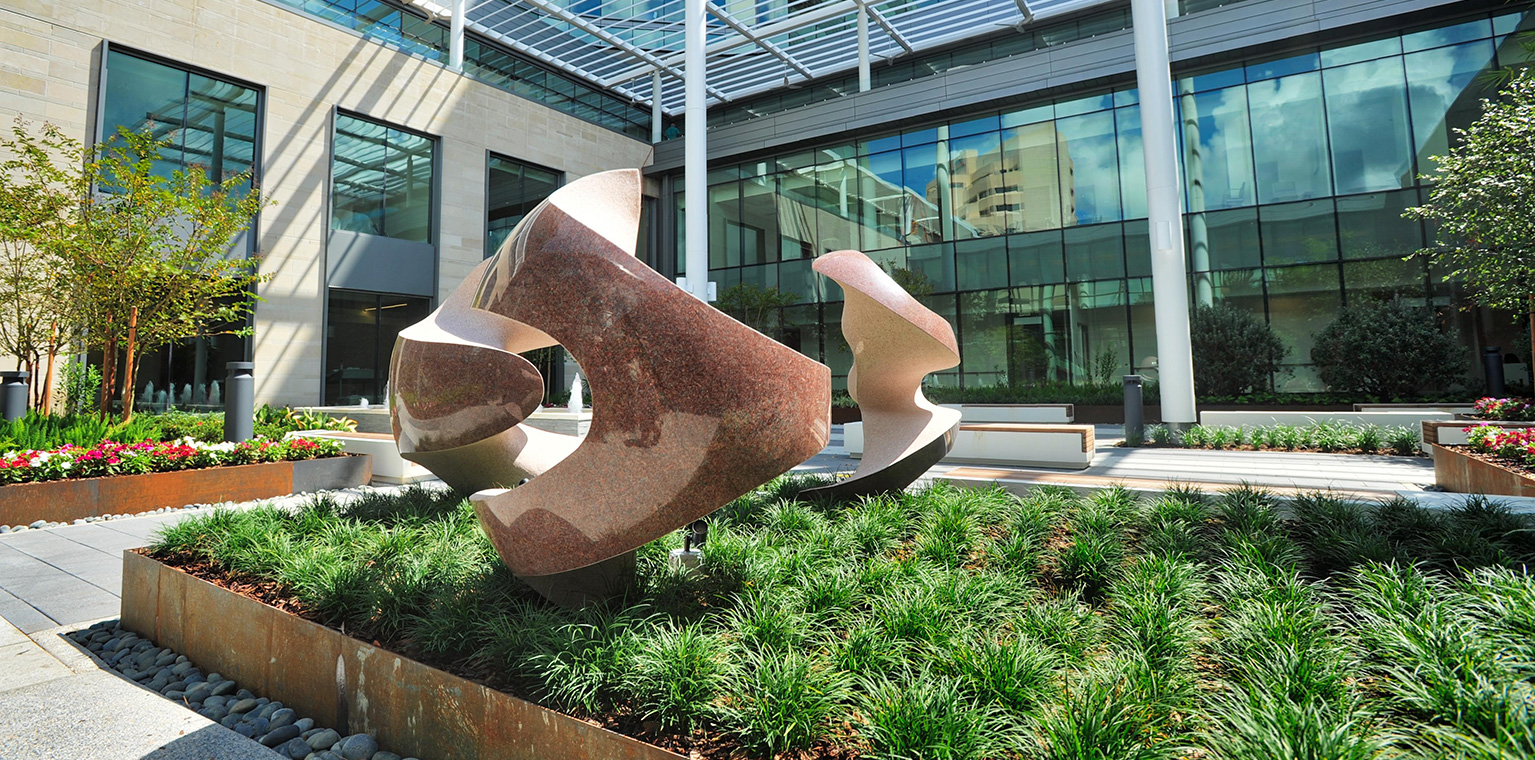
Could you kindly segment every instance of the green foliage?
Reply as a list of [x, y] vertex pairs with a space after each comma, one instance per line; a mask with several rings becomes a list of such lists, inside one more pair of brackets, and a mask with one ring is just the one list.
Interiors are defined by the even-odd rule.
[[1282, 371], [1282, 364], [1289, 351], [1272, 328], [1248, 310], [1222, 303], [1214, 305], [1199, 305], [1191, 316], [1190, 333], [1196, 387], [1200, 394], [1216, 396], [1238, 396], [1256, 390], [1261, 391], [1270, 388], [1273, 378]]
[[1423, 177], [1430, 193], [1426, 205], [1408, 210], [1406, 216], [1430, 221], [1436, 236], [1433, 247], [1424, 251], [1447, 279], [1463, 282], [1472, 298], [1483, 305], [1526, 313], [1535, 311], [1535, 171], [1530, 171], [1530, 157], [1535, 154], [1535, 75], [1523, 70], [1509, 82], [1497, 98], [1482, 101], [1484, 110], [1476, 122], [1458, 133], [1460, 140], [1447, 156], [1433, 156], [1438, 171]]
[[799, 301], [799, 294], [782, 292], [776, 287], [765, 288], [749, 283], [739, 283], [720, 293], [715, 304], [719, 310], [763, 334], [776, 338], [781, 328], [782, 308], [793, 305]]
[[[1178, 444], [1191, 448], [1232, 449], [1310, 450], [1328, 453], [1353, 452], [1368, 454], [1389, 453], [1400, 456], [1419, 456], [1419, 432], [1411, 426], [1380, 427], [1370, 424], [1357, 424], [1325, 421], [1304, 426], [1280, 424], [1247, 428], [1222, 426], [1193, 426], [1184, 432]], [[1164, 435], [1165, 445], [1176, 445], [1169, 433]]]
[[638, 551], [639, 589], [607, 605], [572, 611], [544, 603], [507, 572], [461, 494], [420, 488], [341, 503], [319, 496], [294, 513], [273, 508], [212, 512], [166, 528], [152, 549], [158, 557], [195, 560], [273, 583], [316, 620], [636, 735], [709, 756], [924, 758], [1312, 758], [1529, 756], [1528, 706], [1535, 659], [1535, 520], [1476, 498], [1450, 512], [1431, 512], [1404, 500], [1366, 506], [1327, 494], [1305, 494], [1283, 509], [1274, 495], [1243, 485], [1212, 495], [1184, 486], [1146, 500], [1117, 488], [1084, 497], [1054, 486], [1021, 495], [939, 486], [847, 504], [808, 503], [795, 498], [814, 478], [784, 476], [715, 513], [701, 567], [685, 574], [667, 568], [666, 552], [681, 543], [674, 533]]
[[1432, 309], [1400, 300], [1354, 303], [1341, 309], [1336, 319], [1317, 334], [1311, 356], [1323, 381], [1334, 390], [1366, 394], [1380, 400], [1411, 397], [1426, 389], [1439, 389], [1457, 383], [1464, 374], [1464, 348]]
[[97, 412], [97, 399], [102, 378], [100, 368], [79, 361], [71, 360], [63, 365], [61, 369], [64, 398], [63, 405], [66, 413], [80, 415]]
[[135, 420], [125, 423], [108, 420], [92, 414], [80, 415], [43, 415], [33, 410], [21, 419], [0, 423], [0, 450], [23, 450], [46, 451], [60, 448], [66, 445], [89, 448], [105, 440], [121, 443], [135, 443], [160, 440], [160, 429], [148, 420]]
[[[1077, 384], [1058, 382], [1024, 385], [999, 385], [958, 388], [947, 386], [926, 386], [923, 390], [924, 396], [936, 403], [984, 404], [989, 403], [1022, 404], [1067, 403], [1089, 405], [1122, 405], [1124, 400], [1122, 384], [1117, 382], [1094, 384], [1087, 383]], [[1148, 381], [1143, 387], [1143, 397], [1146, 404], [1158, 404], [1159, 397], [1156, 384]]]

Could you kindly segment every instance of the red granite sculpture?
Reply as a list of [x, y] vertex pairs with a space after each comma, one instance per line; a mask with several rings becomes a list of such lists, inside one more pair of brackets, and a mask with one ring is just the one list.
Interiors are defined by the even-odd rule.
[[920, 303], [863, 253], [849, 250], [822, 255], [811, 268], [837, 282], [846, 291], [841, 327], [855, 358], [848, 376], [848, 390], [861, 409], [865, 446], [862, 459], [852, 477], [824, 487], [805, 491], [802, 495], [846, 499], [904, 489], [951, 450], [960, 421], [960, 411], [934, 405], [921, 394], [921, 382], [927, 374], [959, 364], [959, 354], [953, 329], [944, 319]]
[[[642, 179], [635, 169], [583, 177], [556, 192], [522, 221], [494, 257], [480, 266], [430, 318], [400, 334], [391, 369], [395, 434], [403, 455], [422, 464], [471, 496], [482, 523], [508, 568], [556, 601], [575, 604], [602, 593], [640, 545], [698, 519], [822, 450], [829, 435], [830, 370], [700, 302], [635, 258]], [[585, 439], [547, 433], [519, 423], [536, 408], [543, 389], [538, 372], [516, 353], [559, 343], [585, 370], [591, 389], [594, 418]]]

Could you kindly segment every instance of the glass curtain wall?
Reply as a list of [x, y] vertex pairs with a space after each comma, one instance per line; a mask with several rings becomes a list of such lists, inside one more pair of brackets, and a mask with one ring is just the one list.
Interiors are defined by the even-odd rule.
[[384, 397], [389, 364], [396, 338], [401, 330], [425, 318], [431, 309], [427, 298], [337, 289], [329, 290], [327, 310], [324, 402], [333, 405], [354, 405], [365, 398], [370, 403], [381, 403]]
[[496, 252], [515, 226], [531, 211], [563, 184], [563, 174], [492, 153], [487, 162], [487, 221], [485, 254], [487, 258]]
[[[147, 133], [163, 143], [154, 170], [165, 177], [178, 170], [203, 171], [211, 182], [222, 182], [246, 173], [254, 183], [260, 147], [261, 90], [112, 47], [107, 51], [97, 140], [112, 146], [120, 130]], [[166, 392], [160, 403], [170, 405], [205, 404], [212, 381], [222, 381], [224, 363], [247, 358], [247, 339], [224, 333], [168, 346], [142, 358], [136, 376], [137, 391], [152, 383], [156, 392], [149, 403], [155, 403], [160, 391]], [[245, 234], [235, 242], [246, 254], [255, 249], [255, 235]]]
[[[1102, 380], [1130, 371], [1154, 371], [1156, 360], [1140, 126], [1134, 89], [1048, 102], [712, 170], [710, 176], [710, 276], [723, 290], [739, 282], [778, 288], [798, 299], [783, 314], [798, 349], [829, 364], [840, 388], [851, 360], [838, 332], [841, 293], [809, 271], [809, 259], [837, 248], [862, 249], [957, 327], [962, 355], [960, 367], [931, 381], [969, 385]], [[1454, 292], [1407, 255], [1425, 245], [1425, 229], [1399, 215], [1425, 198], [1423, 175], [1479, 111], [1478, 100], [1491, 94], [1481, 72], [1522, 59], [1522, 49], [1508, 35], [1531, 24], [1522, 11], [1465, 19], [1379, 38], [1179, 75], [1174, 87], [1184, 165], [1191, 292], [1196, 303], [1228, 302], [1250, 310], [1273, 325], [1290, 348], [1289, 365], [1274, 381], [1281, 392], [1321, 390], [1309, 357], [1314, 335], [1341, 305], [1359, 298], [1399, 296], [1447, 307]]]
[[434, 139], [357, 116], [337, 112], [333, 155], [331, 225], [333, 229], [376, 235], [423, 243], [432, 243]]

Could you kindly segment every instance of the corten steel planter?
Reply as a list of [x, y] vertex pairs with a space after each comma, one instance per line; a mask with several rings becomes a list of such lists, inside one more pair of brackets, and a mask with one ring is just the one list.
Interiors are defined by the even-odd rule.
[[368, 732], [393, 751], [440, 760], [680, 760], [682, 756], [506, 694], [374, 646], [221, 587], [129, 550], [124, 553], [121, 625], [182, 654], [204, 670], [221, 672], [253, 692], [279, 701], [341, 733]]
[[106, 514], [136, 513], [166, 507], [179, 507], [187, 504], [253, 500], [325, 489], [347, 488], [368, 483], [372, 472], [370, 456], [348, 455], [309, 460], [215, 467], [155, 473], [0, 485], [0, 524], [17, 525], [42, 520], [64, 522]]
[[1436, 485], [1450, 492], [1513, 496], [1535, 496], [1535, 477], [1503, 467], [1493, 463], [1467, 455], [1458, 447], [1432, 445]]

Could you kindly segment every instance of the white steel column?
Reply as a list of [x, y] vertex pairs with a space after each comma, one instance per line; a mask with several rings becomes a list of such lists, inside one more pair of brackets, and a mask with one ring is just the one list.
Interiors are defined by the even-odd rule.
[[456, 71], [463, 71], [466, 0], [453, 0], [451, 11], [450, 28], [450, 38], [449, 67]]
[[652, 75], [651, 139], [653, 144], [661, 142], [663, 134], [662, 127], [663, 115], [661, 94], [662, 90], [662, 74], [658, 68]]
[[871, 89], [870, 50], [869, 46], [868, 11], [861, 3], [857, 10], [857, 40], [859, 91], [864, 92]]
[[1197, 421], [1192, 369], [1188, 292], [1181, 208], [1181, 197], [1164, 0], [1131, 0], [1134, 40], [1145, 165], [1158, 364], [1158, 380], [1163, 422], [1183, 429]]
[[705, 0], [685, 0], [685, 107], [685, 215], [686, 241], [685, 274], [689, 292], [704, 301], [708, 301], [708, 219], [706, 119], [706, 65], [707, 17]]

